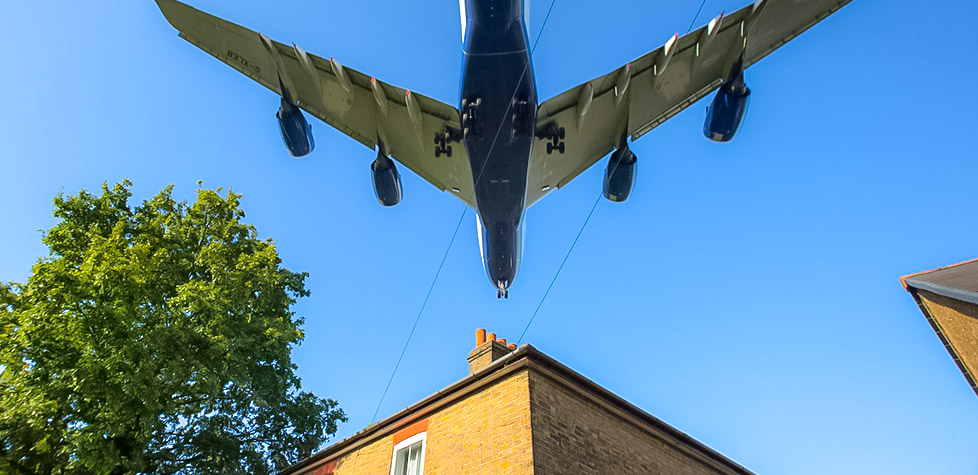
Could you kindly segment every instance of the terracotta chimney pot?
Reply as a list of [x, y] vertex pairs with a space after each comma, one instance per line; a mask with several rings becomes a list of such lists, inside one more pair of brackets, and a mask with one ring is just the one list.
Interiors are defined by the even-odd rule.
[[486, 330], [481, 328], [476, 330], [476, 345], [477, 347], [485, 343], [486, 341]]

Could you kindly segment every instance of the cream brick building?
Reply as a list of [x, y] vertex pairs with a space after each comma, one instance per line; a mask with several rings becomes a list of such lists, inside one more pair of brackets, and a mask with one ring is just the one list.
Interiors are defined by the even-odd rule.
[[469, 354], [470, 374], [458, 382], [281, 472], [290, 475], [584, 474], [750, 474], [748, 470], [624, 400], [527, 344], [518, 349], [479, 329], [476, 348]]

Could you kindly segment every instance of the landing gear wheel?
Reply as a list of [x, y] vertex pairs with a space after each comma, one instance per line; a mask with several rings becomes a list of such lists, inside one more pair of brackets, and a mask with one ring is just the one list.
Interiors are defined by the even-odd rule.
[[434, 151], [434, 154], [435, 158], [439, 158], [440, 157], [442, 153], [442, 149], [438, 147], [436, 147]]
[[560, 127], [562, 128], [559, 128], [558, 137], [560, 140], [564, 140], [566, 136], [566, 131], [564, 127]]
[[445, 150], [445, 155], [449, 158], [453, 157], [452, 156], [452, 146], [447, 146]]
[[503, 292], [502, 290], [497, 290], [497, 299], [498, 299], [502, 298]]

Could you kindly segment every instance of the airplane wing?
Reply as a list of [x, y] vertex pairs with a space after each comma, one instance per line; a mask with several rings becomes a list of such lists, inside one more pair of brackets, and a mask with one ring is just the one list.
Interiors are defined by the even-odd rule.
[[331, 58], [327, 60], [307, 53], [295, 45], [289, 46], [273, 41], [266, 36], [200, 11], [174, 0], [156, 0], [165, 17], [180, 32], [179, 36], [281, 96], [287, 88], [299, 107], [373, 150], [382, 142], [386, 151], [398, 161], [441, 190], [448, 191], [474, 208], [473, 182], [466, 152], [460, 141], [461, 136], [458, 109], [434, 99], [388, 84], [350, 68], [346, 68]]
[[606, 75], [580, 85], [539, 105], [537, 137], [530, 160], [526, 206], [532, 205], [553, 190], [562, 187], [614, 149], [625, 134], [636, 140], [720, 86], [736, 60], [743, 54], [745, 69], [847, 4], [852, 0], [760, 0], [728, 16], [717, 16], [706, 26], [681, 37], [675, 36], [663, 46]]

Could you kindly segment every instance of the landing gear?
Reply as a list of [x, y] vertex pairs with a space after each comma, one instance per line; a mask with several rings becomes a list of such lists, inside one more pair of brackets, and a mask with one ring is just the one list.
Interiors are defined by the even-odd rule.
[[506, 287], [506, 283], [502, 281], [497, 283], [497, 299], [503, 298], [508, 300], [508, 290]]
[[526, 99], [515, 99], [511, 105], [512, 115], [512, 121], [513, 127], [511, 133], [512, 138], [514, 139], [520, 136], [532, 136], [532, 116], [531, 106]]
[[450, 158], [452, 157], [452, 146], [447, 144], [450, 137], [448, 132], [436, 132], [434, 136], [434, 141], [435, 145], [434, 154], [435, 158], [439, 158], [443, 154]]
[[556, 152], [564, 154], [566, 150], [565, 139], [566, 135], [566, 131], [564, 127], [558, 127], [553, 121], [539, 130], [537, 136], [538, 138], [548, 140], [547, 147], [547, 154], [550, 155]]

